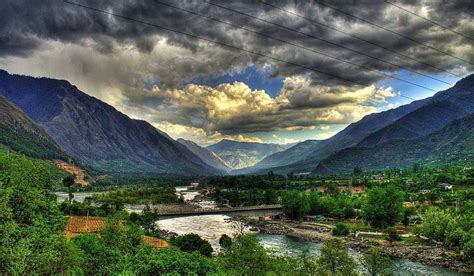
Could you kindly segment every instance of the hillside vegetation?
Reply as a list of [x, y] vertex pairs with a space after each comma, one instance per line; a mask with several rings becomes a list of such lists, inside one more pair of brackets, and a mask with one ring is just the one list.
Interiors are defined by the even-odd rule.
[[2, 144], [6, 147], [29, 156], [42, 159], [54, 159], [69, 160], [68, 156], [63, 152], [51, 138], [22, 111], [4, 98], [0, 96], [0, 144]]

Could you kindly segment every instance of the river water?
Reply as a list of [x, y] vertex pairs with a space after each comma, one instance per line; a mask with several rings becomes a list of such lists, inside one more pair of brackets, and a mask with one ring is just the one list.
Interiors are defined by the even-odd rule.
[[[161, 229], [177, 233], [178, 234], [194, 233], [209, 241], [216, 251], [220, 249], [218, 241], [222, 234], [226, 234], [230, 236], [235, 232], [229, 217], [225, 215], [205, 215], [201, 216], [194, 216], [159, 220], [157, 223]], [[272, 250], [277, 254], [298, 255], [306, 246], [315, 257], [319, 255], [320, 243], [305, 242], [283, 235], [279, 235], [257, 234], [263, 246], [268, 249]], [[453, 271], [434, 266], [430, 266], [404, 259], [392, 259], [394, 269], [392, 270], [398, 275], [463, 275]], [[192, 200], [198, 193], [194, 191], [187, 191], [182, 187], [177, 189], [178, 193], [182, 194], [185, 200]], [[360, 254], [350, 249], [350, 254], [356, 257]], [[206, 208], [214, 203], [204, 202]]]

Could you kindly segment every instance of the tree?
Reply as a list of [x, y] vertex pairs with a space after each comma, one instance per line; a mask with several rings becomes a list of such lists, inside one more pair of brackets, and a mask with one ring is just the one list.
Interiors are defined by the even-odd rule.
[[253, 235], [245, 235], [235, 239], [232, 244], [229, 250], [227, 250], [222, 260], [226, 272], [232, 275], [263, 275], [270, 270], [270, 259], [266, 251], [259, 242], [258, 238]]
[[370, 189], [367, 194], [367, 197], [362, 205], [362, 216], [370, 225], [376, 228], [384, 228], [395, 225], [396, 223], [400, 221], [403, 209], [403, 198], [402, 193], [392, 186], [386, 188], [376, 187]]
[[234, 237], [239, 237], [244, 236], [247, 229], [246, 223], [240, 220], [233, 220], [231, 224], [231, 228], [232, 228], [234, 233], [233, 234]]
[[307, 198], [305, 194], [297, 191], [291, 191], [285, 193], [282, 198], [283, 212], [286, 217], [293, 220], [301, 220], [303, 217], [310, 209]]
[[70, 202], [71, 202], [74, 196], [72, 192], [72, 188], [75, 183], [75, 179], [73, 175], [67, 175], [62, 181], [63, 186], [67, 188], [68, 188], [69, 203]]
[[175, 237], [170, 241], [182, 251], [191, 253], [193, 252], [197, 252], [204, 256], [208, 257], [212, 256], [213, 251], [212, 247], [208, 241], [203, 239], [198, 235], [193, 233], [189, 233]]
[[408, 226], [410, 222], [410, 217], [414, 215], [416, 215], [416, 208], [412, 206], [408, 206], [410, 207], [404, 207], [403, 210], [403, 216], [402, 223], [406, 226]]
[[380, 254], [380, 249], [373, 247], [366, 253], [362, 254], [359, 260], [361, 265], [366, 271], [369, 275], [373, 276], [382, 275], [386, 275], [391, 274], [391, 263], [389, 258], [385, 257]]
[[335, 228], [332, 231], [333, 235], [338, 236], [347, 236], [349, 233], [349, 229], [346, 224], [341, 223], [337, 223]]
[[33, 159], [14, 153], [0, 150], [0, 274], [62, 274], [77, 269], [83, 260], [73, 245], [65, 239], [63, 235], [65, 220], [57, 205], [56, 197], [51, 193], [55, 182], [60, 180], [53, 177], [59, 170], [53, 165], [48, 162]]
[[[225, 275], [219, 268], [214, 260], [203, 256], [197, 252], [191, 253], [183, 252], [176, 248], [162, 249], [158, 250], [150, 246], [144, 245], [138, 246], [137, 254], [129, 260], [131, 271], [127, 271], [126, 275]], [[120, 274], [116, 271], [109, 274], [114, 275]]]
[[305, 247], [297, 257], [296, 259], [296, 263], [291, 264], [297, 267], [293, 268], [298, 272], [298, 275], [316, 275], [317, 273], [317, 269], [318, 267], [310, 252], [308, 247]]
[[322, 208], [319, 196], [316, 190], [311, 190], [311, 191], [308, 196], [308, 202], [310, 211], [309, 212], [314, 215], [318, 214], [322, 212]]
[[226, 250], [230, 248], [232, 244], [232, 240], [228, 235], [224, 234], [220, 237], [219, 241], [219, 245], [220, 245], [222, 249]]
[[316, 260], [318, 267], [318, 273], [322, 275], [357, 275], [355, 268], [357, 267], [352, 257], [349, 256], [347, 247], [342, 240], [338, 239], [333, 239], [325, 242], [321, 248], [321, 253], [320, 257]]
[[400, 240], [400, 236], [399, 236], [395, 227], [387, 227], [384, 232], [387, 234], [387, 240], [391, 243], [393, 243], [393, 241], [397, 241]]
[[161, 236], [160, 235], [159, 231], [155, 231], [157, 230], [156, 222], [159, 218], [159, 216], [157, 212], [152, 211], [148, 205], [146, 205], [141, 214], [134, 213], [130, 214], [130, 221], [131, 221], [136, 224], [142, 226], [145, 231], [146, 235], [151, 235], [157, 237]]

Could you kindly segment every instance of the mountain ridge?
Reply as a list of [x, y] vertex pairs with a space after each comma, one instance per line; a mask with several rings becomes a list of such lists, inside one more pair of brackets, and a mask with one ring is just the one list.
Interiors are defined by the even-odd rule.
[[64, 80], [58, 80], [46, 78], [38, 78], [10, 74], [4, 70], [0, 70], [0, 94], [19, 107], [44, 129], [63, 150], [78, 160], [106, 172], [140, 174], [144, 173], [199, 174], [214, 174], [219, 172], [215, 169], [207, 165], [193, 153], [183, 145], [173, 140], [147, 122], [130, 118], [113, 107], [81, 91], [75, 86]]
[[52, 160], [53, 159], [59, 159], [65, 161], [67, 161], [71, 158], [63, 151], [59, 147], [47, 133], [30, 118], [19, 108], [0, 95], [0, 143], [13, 150], [31, 157], [35, 158]]
[[284, 150], [289, 147], [289, 145], [285, 145], [269, 143], [247, 142], [242, 142], [224, 139], [213, 145], [208, 146], [207, 149], [216, 153], [223, 160], [233, 169], [242, 169], [251, 166], [255, 164], [270, 154]]
[[[412, 102], [406, 105], [385, 111], [370, 114], [365, 116], [360, 120], [351, 124], [341, 131], [332, 137], [323, 141], [312, 147], [311, 152], [307, 157], [303, 159], [290, 164], [284, 164], [280, 166], [259, 169], [250, 173], [265, 173], [272, 169], [275, 173], [302, 172], [310, 172], [316, 167], [318, 163], [333, 154], [343, 149], [356, 146], [360, 143], [365, 147], [390, 140], [390, 136], [394, 139], [406, 138], [415, 139], [434, 132], [440, 129], [450, 122], [474, 112], [474, 105], [466, 105], [465, 102], [474, 103], [474, 93], [469, 90], [474, 90], [474, 73], [460, 80], [452, 87], [438, 92], [430, 97]], [[423, 107], [430, 111], [427, 116], [421, 117], [417, 115], [417, 111]], [[413, 125], [418, 124], [423, 126], [422, 131], [417, 131]], [[404, 121], [412, 125], [403, 126]]]
[[417, 162], [429, 163], [450, 162], [461, 162], [467, 159], [474, 160], [474, 113], [465, 117], [454, 120], [441, 129], [426, 136], [411, 140], [393, 140], [382, 143], [372, 147], [353, 147], [342, 150], [321, 161], [312, 173], [319, 175], [323, 175], [343, 173], [349, 174], [354, 167], [358, 166], [365, 170], [384, 169], [392, 167], [407, 167]]

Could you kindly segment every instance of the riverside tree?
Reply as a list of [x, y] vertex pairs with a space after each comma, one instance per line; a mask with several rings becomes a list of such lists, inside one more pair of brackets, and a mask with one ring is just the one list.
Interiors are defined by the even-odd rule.
[[307, 198], [305, 194], [298, 191], [291, 191], [284, 194], [282, 200], [283, 212], [287, 218], [294, 220], [301, 220], [306, 213], [309, 212], [310, 208]]
[[402, 193], [393, 186], [390, 186], [385, 188], [377, 187], [372, 188], [368, 191], [366, 200], [362, 203], [362, 214], [364, 219], [372, 226], [376, 228], [385, 228], [394, 225], [400, 221], [403, 209], [403, 198]]
[[357, 275], [356, 270], [355, 271], [356, 266], [355, 262], [351, 256], [349, 256], [347, 247], [341, 239], [333, 239], [325, 242], [321, 248], [321, 253], [320, 257], [316, 261], [318, 268], [318, 274], [323, 275]]
[[193, 252], [197, 252], [207, 257], [211, 257], [213, 252], [212, 246], [208, 241], [203, 239], [199, 235], [192, 233], [181, 235], [172, 239], [172, 243], [183, 251], [191, 253]]
[[372, 276], [381, 275], [391, 275], [391, 263], [389, 258], [381, 255], [379, 249], [373, 246], [368, 252], [363, 254], [359, 261], [361, 265], [367, 273], [367, 274]]

